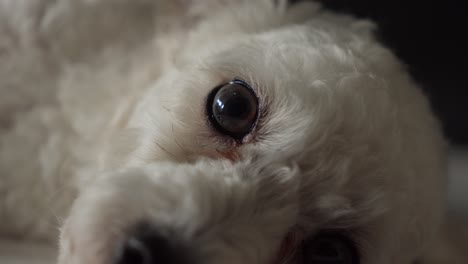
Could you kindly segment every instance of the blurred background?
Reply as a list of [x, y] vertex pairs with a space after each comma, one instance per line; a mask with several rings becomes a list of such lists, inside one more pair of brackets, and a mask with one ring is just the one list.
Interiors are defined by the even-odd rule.
[[375, 21], [379, 27], [378, 38], [395, 52], [407, 65], [414, 79], [419, 82], [431, 101], [433, 109], [441, 121], [446, 136], [451, 144], [449, 166], [449, 193], [448, 198], [451, 210], [460, 214], [468, 219], [468, 37], [468, 1], [463, 0], [320, 0], [326, 8]]

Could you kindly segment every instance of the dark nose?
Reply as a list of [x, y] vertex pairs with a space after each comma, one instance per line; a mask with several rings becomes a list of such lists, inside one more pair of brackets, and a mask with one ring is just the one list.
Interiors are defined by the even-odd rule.
[[189, 259], [187, 250], [183, 248], [180, 244], [172, 240], [168, 237], [164, 236], [153, 230], [146, 227], [140, 227], [128, 237], [124, 243], [114, 264], [182, 264], [195, 263]]

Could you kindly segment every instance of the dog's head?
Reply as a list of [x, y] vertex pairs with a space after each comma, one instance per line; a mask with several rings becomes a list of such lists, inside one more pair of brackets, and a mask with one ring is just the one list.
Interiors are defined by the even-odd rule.
[[123, 264], [182, 263], [335, 263], [344, 264], [399, 263], [410, 264], [424, 249], [424, 245], [435, 233], [440, 220], [442, 188], [441, 137], [424, 98], [392, 54], [373, 40], [367, 24], [324, 14], [304, 24], [276, 27], [278, 22], [263, 23], [273, 27], [267, 30], [232, 30], [229, 35], [216, 32], [219, 21], [211, 22], [200, 29], [177, 60], [182, 61], [183, 67], [174, 66], [148, 88], [135, 105], [125, 129], [111, 144], [108, 161], [110, 170], [82, 191], [62, 232], [61, 263]]

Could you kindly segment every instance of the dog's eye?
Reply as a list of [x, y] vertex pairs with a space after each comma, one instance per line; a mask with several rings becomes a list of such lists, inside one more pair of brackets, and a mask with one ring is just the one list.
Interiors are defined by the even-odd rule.
[[333, 233], [321, 233], [304, 243], [303, 248], [303, 264], [359, 264], [359, 255], [353, 242], [344, 235]]
[[217, 130], [224, 134], [236, 139], [241, 139], [249, 133], [255, 125], [258, 115], [258, 99], [252, 88], [245, 82], [240, 80], [239, 80], [235, 80], [215, 88], [209, 96], [207, 108], [210, 121]]

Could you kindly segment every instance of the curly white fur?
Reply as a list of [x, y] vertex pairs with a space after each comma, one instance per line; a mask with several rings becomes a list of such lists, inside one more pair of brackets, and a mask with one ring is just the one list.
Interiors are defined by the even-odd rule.
[[[306, 237], [322, 229], [347, 229], [360, 246], [363, 264], [409, 263], [433, 250], [429, 245], [437, 240], [439, 227], [442, 222], [445, 179], [444, 142], [426, 99], [393, 54], [374, 40], [372, 23], [322, 11], [315, 3], [303, 3], [288, 7], [281, 1], [276, 5], [270, 0], [242, 1], [208, 0], [204, 1], [18, 0], [0, 0], [0, 168], [0, 195], [1, 235], [53, 241], [62, 222], [59, 264], [108, 264], [128, 228], [143, 220], [194, 245], [204, 258], [203, 263], [269, 263], [286, 233], [294, 231]], [[214, 87], [237, 76], [255, 87], [264, 116], [253, 133], [239, 145], [213, 130], [208, 124], [205, 112], [206, 97]]]

